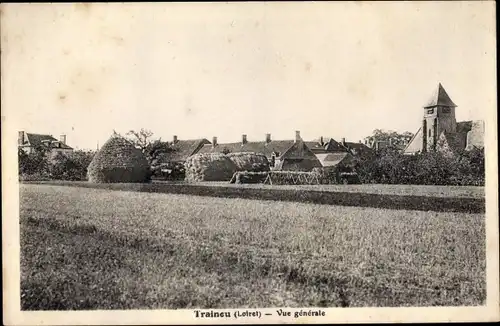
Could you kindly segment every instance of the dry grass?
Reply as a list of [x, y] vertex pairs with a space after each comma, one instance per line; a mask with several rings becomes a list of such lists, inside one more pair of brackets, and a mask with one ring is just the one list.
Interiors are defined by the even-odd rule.
[[479, 305], [485, 301], [485, 228], [483, 214], [444, 213], [360, 208], [278, 202], [115, 191], [40, 185], [21, 185], [21, 284], [23, 309], [86, 309], [263, 307], [276, 306], [394, 306]]

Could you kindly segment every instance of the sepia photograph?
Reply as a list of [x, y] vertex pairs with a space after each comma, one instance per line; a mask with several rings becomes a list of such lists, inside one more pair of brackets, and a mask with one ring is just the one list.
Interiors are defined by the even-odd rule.
[[343, 2], [71, 3], [1, 4], [2, 224], [4, 325], [194, 324], [499, 321], [497, 97], [495, 3], [490, 1]]

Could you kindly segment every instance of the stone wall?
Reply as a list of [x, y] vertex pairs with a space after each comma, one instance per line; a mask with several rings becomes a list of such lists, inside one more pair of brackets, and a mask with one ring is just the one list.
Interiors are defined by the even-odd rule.
[[484, 121], [473, 121], [472, 123], [471, 130], [468, 132], [467, 137], [467, 141], [466, 150], [470, 150], [476, 147], [480, 148], [484, 148], [484, 132], [485, 134], [484, 125]]

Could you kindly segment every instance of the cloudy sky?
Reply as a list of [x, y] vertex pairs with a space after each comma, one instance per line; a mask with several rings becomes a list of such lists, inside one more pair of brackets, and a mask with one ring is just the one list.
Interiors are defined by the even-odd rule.
[[131, 129], [149, 128], [158, 137], [170, 140], [173, 134], [181, 139], [218, 136], [219, 142], [240, 140], [241, 134], [247, 134], [249, 140], [264, 140], [264, 133], [271, 133], [273, 139], [292, 139], [296, 130], [300, 130], [304, 140], [324, 136], [358, 141], [377, 128], [414, 132], [418, 127], [423, 113], [423, 106], [440, 81], [457, 106], [457, 120], [482, 119], [496, 106], [494, 2], [338, 3], [245, 3], [109, 4], [78, 5], [72, 4], [2, 5], [2, 119], [19, 129], [36, 133], [67, 134], [68, 144], [78, 148], [96, 148], [97, 143], [103, 144], [114, 130], [124, 133]]

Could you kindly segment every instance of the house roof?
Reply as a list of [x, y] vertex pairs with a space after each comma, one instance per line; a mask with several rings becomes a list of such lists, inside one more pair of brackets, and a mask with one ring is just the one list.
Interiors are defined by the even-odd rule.
[[443, 136], [447, 143], [450, 149], [454, 151], [464, 150], [466, 148], [467, 142], [467, 133], [462, 132], [458, 133], [457, 132], [453, 133], [443, 132], [442, 136]]
[[316, 153], [337, 152], [346, 152], [346, 148], [332, 138], [324, 138], [323, 140], [323, 145], [319, 139], [317, 140], [309, 141], [305, 141], [306, 145], [314, 152]]
[[485, 126], [484, 121], [480, 120], [476, 120], [478, 121], [472, 121], [472, 125], [470, 130], [467, 135], [467, 141], [466, 150], [469, 150], [475, 147], [476, 148], [484, 148], [484, 147]]
[[61, 142], [52, 136], [50, 135], [38, 134], [30, 133], [26, 133], [26, 136], [30, 146], [36, 147], [37, 146], [42, 146], [46, 141], [53, 142], [57, 142], [60, 146], [57, 148], [68, 149], [72, 149], [72, 147], [71, 147], [66, 144]]
[[433, 95], [431, 97], [427, 103], [424, 107], [425, 108], [437, 106], [440, 106], [457, 107], [448, 95], [440, 82], [439, 84]]
[[457, 122], [456, 127], [456, 132], [468, 132], [470, 131], [472, 127], [473, 121], [460, 121], [462, 122]]
[[351, 150], [353, 150], [357, 153], [359, 154], [368, 153], [373, 153], [374, 151], [374, 150], [362, 143], [356, 142], [345, 142], [345, 147]]
[[422, 151], [423, 143], [423, 138], [422, 127], [420, 127], [414, 135], [404, 150], [404, 153], [411, 154], [413, 154]]
[[270, 157], [275, 151], [281, 155], [294, 145], [295, 141], [293, 140], [273, 140], [268, 143], [264, 141], [258, 142], [253, 142], [249, 141], [243, 144], [242, 142], [232, 143], [221, 143], [214, 146], [211, 144], [206, 144], [200, 149], [199, 153], [219, 153], [224, 152], [225, 149], [231, 152], [249, 152], [260, 153]]
[[351, 154], [350, 154], [346, 152], [338, 152], [336, 153], [329, 153], [323, 158], [322, 163], [325, 166], [335, 166], [339, 164], [341, 162], [348, 159], [352, 158]]
[[211, 144], [207, 139], [192, 139], [190, 140], [178, 140], [174, 142], [169, 142], [169, 144], [173, 149], [173, 151], [163, 155], [163, 159], [169, 161], [184, 161], [190, 156], [196, 153], [198, 149], [202, 147], [205, 144]]
[[315, 140], [313, 141], [304, 141], [309, 148], [314, 151], [325, 151], [326, 149], [327, 144], [321, 144], [319, 140]]

